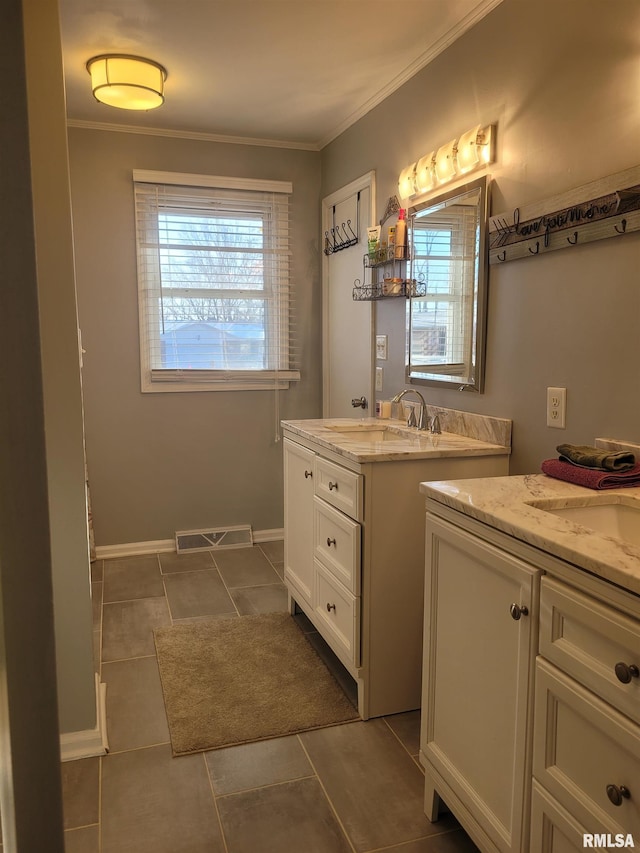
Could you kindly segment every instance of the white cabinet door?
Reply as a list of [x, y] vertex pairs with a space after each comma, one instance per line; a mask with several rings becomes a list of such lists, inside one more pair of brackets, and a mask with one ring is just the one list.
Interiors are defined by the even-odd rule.
[[283, 446], [284, 456], [284, 565], [285, 579], [295, 587], [297, 593], [311, 608], [313, 596], [313, 579], [314, 485], [314, 472], [315, 454], [306, 448], [284, 438]]
[[425, 589], [425, 634], [421, 750], [427, 778], [427, 791], [433, 790], [442, 797], [481, 848], [517, 851], [528, 836], [528, 809], [531, 769], [528, 731], [531, 709], [531, 679], [538, 613], [538, 569], [450, 524], [427, 514], [426, 578]]

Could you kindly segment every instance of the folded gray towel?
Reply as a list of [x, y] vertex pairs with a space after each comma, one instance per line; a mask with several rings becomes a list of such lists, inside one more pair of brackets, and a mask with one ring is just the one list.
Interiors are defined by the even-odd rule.
[[560, 459], [580, 467], [611, 471], [624, 471], [632, 468], [635, 464], [635, 457], [633, 453], [626, 451], [617, 451], [603, 450], [595, 447], [583, 445], [561, 444], [555, 448], [560, 455]]

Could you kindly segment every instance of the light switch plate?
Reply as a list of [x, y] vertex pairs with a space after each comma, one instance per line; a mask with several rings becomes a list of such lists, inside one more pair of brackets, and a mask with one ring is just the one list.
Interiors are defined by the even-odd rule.
[[387, 342], [388, 340], [387, 335], [376, 335], [376, 358], [380, 360], [387, 360]]
[[375, 376], [375, 391], [383, 391], [384, 372], [384, 368], [380, 367], [376, 367]]

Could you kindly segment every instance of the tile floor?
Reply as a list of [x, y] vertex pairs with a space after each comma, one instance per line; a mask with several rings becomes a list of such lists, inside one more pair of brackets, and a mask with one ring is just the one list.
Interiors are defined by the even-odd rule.
[[[287, 608], [287, 595], [282, 581], [283, 561], [282, 541], [235, 550], [177, 555], [167, 554], [97, 562], [93, 568], [95, 664], [107, 688], [109, 755], [62, 764], [67, 853], [353, 853], [477, 853], [476, 848], [450, 815], [431, 825], [422, 812], [422, 773], [418, 763], [419, 712], [348, 724], [267, 741], [176, 758], [172, 758], [151, 629], [183, 619], [228, 618]], [[331, 655], [303, 615], [298, 621], [322, 654]]]

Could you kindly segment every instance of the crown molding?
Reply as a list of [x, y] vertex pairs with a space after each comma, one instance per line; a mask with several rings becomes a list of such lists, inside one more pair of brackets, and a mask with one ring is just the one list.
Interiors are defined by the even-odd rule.
[[343, 122], [335, 128], [333, 132], [318, 143], [318, 150], [321, 150], [403, 85], [431, 62], [504, 0], [483, 0], [476, 7], [447, 32], [424, 53], [411, 63], [399, 74], [360, 107], [357, 111], [353, 113]]
[[317, 152], [321, 149], [316, 143], [306, 143], [291, 141], [255, 138], [189, 131], [145, 127], [98, 122], [68, 118], [67, 127], [124, 133], [184, 139], [196, 141], [224, 143], [229, 144], [302, 150]]

